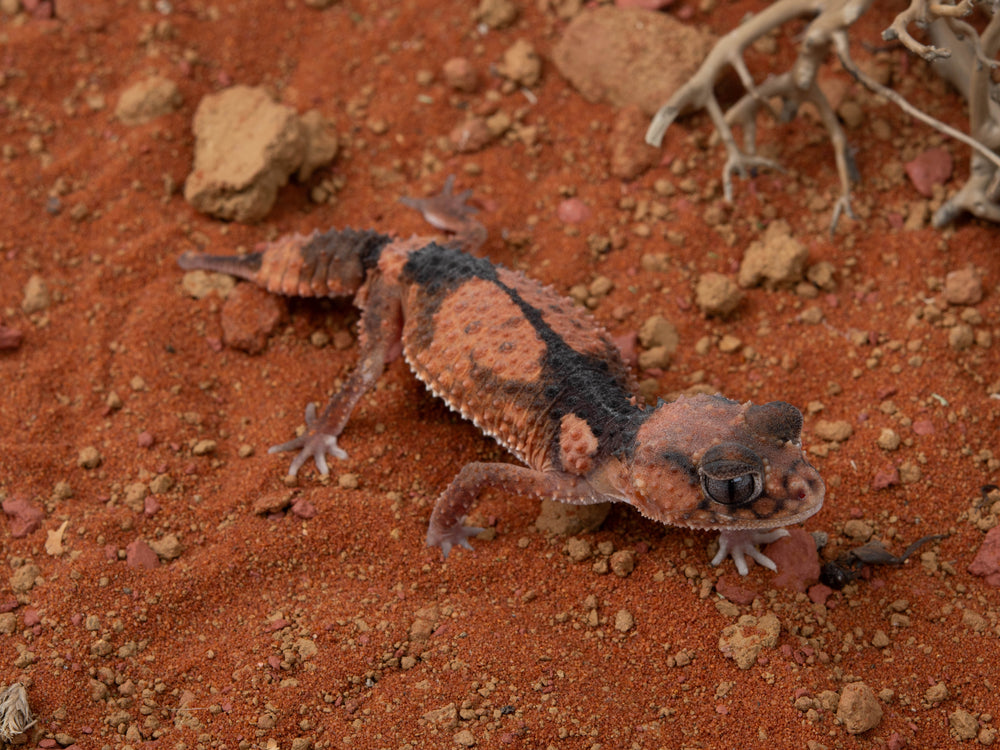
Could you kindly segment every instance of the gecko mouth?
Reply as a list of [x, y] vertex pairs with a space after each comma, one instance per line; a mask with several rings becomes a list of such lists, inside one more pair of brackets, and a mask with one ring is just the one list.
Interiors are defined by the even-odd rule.
[[803, 492], [795, 497], [782, 500], [766, 497], [760, 498], [741, 507], [737, 507], [713, 502], [706, 498], [699, 508], [672, 521], [678, 525], [709, 530], [730, 529], [770, 529], [801, 523], [818, 512], [822, 507], [825, 495], [825, 488], [820, 481], [819, 486], [810, 492]]

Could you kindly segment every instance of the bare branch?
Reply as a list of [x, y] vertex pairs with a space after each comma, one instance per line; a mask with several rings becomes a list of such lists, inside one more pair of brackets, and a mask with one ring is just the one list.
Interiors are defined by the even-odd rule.
[[912, 0], [909, 8], [897, 15], [889, 27], [882, 34], [883, 39], [887, 41], [898, 40], [912, 52], [929, 62], [942, 58], [947, 58], [951, 54], [948, 49], [925, 45], [918, 42], [911, 36], [907, 28], [912, 22], [922, 27], [928, 25], [928, 0]]
[[962, 0], [956, 5], [932, 3], [928, 8], [930, 15], [941, 18], [959, 18], [964, 17], [972, 13], [974, 8], [974, 0]]
[[748, 91], [753, 91], [752, 79], [742, 59], [743, 50], [760, 37], [790, 20], [806, 15], [822, 13], [825, 0], [778, 0], [771, 5], [745, 21], [718, 41], [692, 78], [671, 97], [656, 114], [647, 131], [645, 139], [650, 145], [659, 146], [666, 131], [680, 113], [689, 110], [705, 108], [710, 99], [714, 99], [713, 89], [716, 81], [726, 66], [734, 67], [745, 86], [749, 80]]
[[848, 38], [845, 32], [837, 32], [834, 36], [834, 42], [837, 53], [845, 69], [870, 90], [890, 100], [912, 117], [949, 136], [967, 145], [979, 153], [1000, 168], [1000, 156], [974, 138], [928, 115], [908, 102], [904, 97], [893, 90], [884, 86], [863, 72], [854, 62], [850, 56]]

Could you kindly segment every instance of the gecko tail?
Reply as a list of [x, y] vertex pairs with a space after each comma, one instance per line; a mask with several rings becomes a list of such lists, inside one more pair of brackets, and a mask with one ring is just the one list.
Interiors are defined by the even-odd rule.
[[231, 256], [214, 255], [203, 253], [185, 252], [177, 260], [179, 266], [185, 270], [202, 270], [222, 273], [239, 278], [255, 281], [261, 267], [263, 252], [256, 252], [245, 255]]
[[273, 241], [261, 244], [256, 252], [238, 256], [222, 256], [186, 252], [177, 261], [184, 270], [204, 270], [220, 272], [251, 281], [271, 292], [291, 296], [314, 297], [332, 297], [352, 295], [359, 289], [369, 271], [377, 264], [382, 248], [391, 241], [389, 236], [367, 230], [359, 231], [349, 228], [305, 235], [295, 233], [281, 236]]

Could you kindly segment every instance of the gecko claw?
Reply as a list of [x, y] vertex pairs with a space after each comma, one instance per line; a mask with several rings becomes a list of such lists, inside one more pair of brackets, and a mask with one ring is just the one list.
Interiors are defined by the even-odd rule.
[[790, 534], [784, 527], [768, 531], [744, 530], [721, 531], [719, 542], [719, 550], [711, 561], [712, 566], [717, 566], [728, 557], [732, 558], [738, 573], [743, 577], [750, 572], [745, 558], [748, 556], [763, 567], [776, 572], [777, 568], [776, 564], [758, 549], [758, 545], [769, 544]]
[[347, 459], [348, 455], [337, 443], [337, 436], [316, 431], [315, 427], [319, 421], [317, 417], [315, 404], [309, 403], [306, 408], [305, 419], [307, 429], [304, 434], [290, 441], [269, 447], [268, 454], [298, 450], [299, 452], [293, 460], [289, 468], [288, 476], [295, 477], [300, 469], [310, 458], [314, 459], [317, 469], [322, 476], [329, 476], [329, 467], [326, 459], [327, 453], [341, 460]]
[[433, 526], [428, 530], [427, 543], [429, 547], [437, 546], [441, 548], [445, 560], [447, 559], [451, 550], [456, 546], [460, 546], [470, 550], [474, 549], [468, 540], [484, 532], [484, 528], [467, 526], [457, 523], [446, 531], [435, 533]]

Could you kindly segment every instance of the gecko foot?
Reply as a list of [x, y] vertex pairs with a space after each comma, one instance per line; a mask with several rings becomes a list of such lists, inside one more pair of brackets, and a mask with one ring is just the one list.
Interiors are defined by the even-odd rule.
[[721, 532], [719, 540], [719, 550], [711, 562], [713, 566], [721, 564], [728, 556], [732, 558], [737, 570], [740, 575], [748, 575], [749, 569], [745, 558], [748, 556], [764, 567], [777, 572], [777, 567], [775, 563], [758, 549], [758, 545], [769, 544], [790, 534], [786, 529], [779, 528], [765, 531], [751, 529], [735, 530], [725, 530]]
[[485, 529], [478, 527], [466, 526], [460, 523], [456, 523], [444, 531], [435, 530], [433, 526], [428, 530], [427, 539], [427, 547], [439, 546], [442, 550], [443, 556], [446, 560], [452, 548], [458, 546], [471, 550], [473, 549], [468, 539], [482, 533]]
[[307, 428], [304, 434], [290, 441], [269, 448], [268, 452], [273, 453], [298, 450], [299, 452], [293, 460], [289, 468], [289, 476], [294, 477], [309, 458], [314, 458], [318, 470], [323, 477], [329, 475], [329, 469], [326, 458], [327, 453], [342, 460], [347, 458], [347, 453], [337, 444], [337, 436], [321, 432], [317, 430], [319, 420], [316, 415], [316, 406], [311, 402], [306, 408], [305, 419]]
[[405, 205], [419, 211], [427, 222], [436, 228], [454, 234], [458, 244], [469, 250], [476, 250], [486, 239], [486, 229], [471, 216], [478, 212], [477, 208], [466, 202], [473, 192], [467, 189], [458, 193], [453, 193], [454, 175], [449, 175], [440, 193], [426, 198], [403, 197], [399, 200]]

